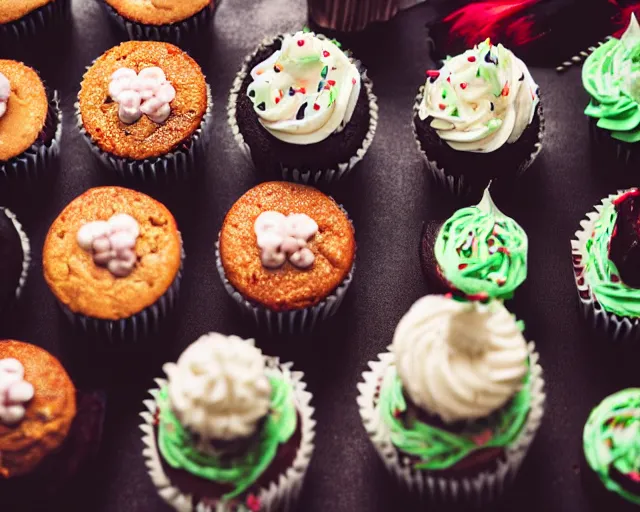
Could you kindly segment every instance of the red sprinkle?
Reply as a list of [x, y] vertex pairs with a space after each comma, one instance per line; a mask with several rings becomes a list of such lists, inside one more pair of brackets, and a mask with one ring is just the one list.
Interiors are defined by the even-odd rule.
[[439, 107], [441, 110], [445, 110], [446, 109], [446, 105], [441, 103], [440, 105], [439, 103]]
[[498, 252], [502, 253], [508, 256], [510, 256], [510, 251], [505, 247], [499, 247], [498, 250]]
[[327, 83], [331, 86], [335, 86], [336, 83], [335, 80], [328, 80]]
[[465, 89], [466, 89], [468, 84], [464, 82], [460, 83], [460, 88], [464, 90]]
[[320, 105], [316, 103], [313, 106], [314, 110], [320, 110]]
[[356, 84], [356, 80], [354, 77], [352, 80], [352, 84], [355, 85]]
[[474, 62], [476, 61], [476, 57], [474, 56], [469, 56], [468, 59], [469, 62]]
[[302, 86], [299, 90], [300, 93], [304, 94], [306, 93], [306, 89], [303, 87]]
[[323, 53], [323, 55], [325, 58], [330, 56], [330, 53], [328, 51], [324, 50]]
[[280, 101], [280, 98], [278, 97], [275, 98], [275, 102], [277, 105]]
[[440, 76], [440, 72], [436, 70], [428, 70], [427, 69], [426, 74], [428, 77], [437, 78]]
[[510, 90], [509, 86], [509, 82], [507, 81], [504, 86], [501, 93], [502, 96], [508, 96]]
[[302, 47], [305, 43], [304, 40], [298, 40], [297, 42], [298, 46]]
[[458, 265], [458, 269], [461, 270], [465, 269], [468, 265], [469, 264], [464, 263], [462, 263]]

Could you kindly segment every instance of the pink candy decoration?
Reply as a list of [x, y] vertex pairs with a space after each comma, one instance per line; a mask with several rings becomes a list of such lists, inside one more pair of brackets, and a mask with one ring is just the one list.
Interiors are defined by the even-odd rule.
[[6, 76], [0, 73], [0, 118], [2, 118], [6, 111], [7, 105], [11, 90], [10, 89], [10, 85], [9, 81]]
[[268, 268], [278, 268], [283, 265], [287, 257], [294, 266], [304, 269], [311, 267], [315, 260], [315, 255], [307, 246], [307, 241], [318, 232], [318, 224], [306, 214], [291, 214], [286, 216], [278, 212], [268, 211], [263, 213], [255, 220], [254, 229], [257, 236], [257, 243], [262, 251], [261, 256], [262, 265]]
[[34, 389], [32, 385], [24, 380], [24, 367], [18, 360], [11, 358], [0, 359], [0, 423], [10, 426], [18, 423], [24, 418], [25, 412], [25, 405], [34, 397]]

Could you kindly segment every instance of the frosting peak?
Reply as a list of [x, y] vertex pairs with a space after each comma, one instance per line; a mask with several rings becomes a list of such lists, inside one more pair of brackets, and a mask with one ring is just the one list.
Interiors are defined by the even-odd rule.
[[10, 83], [6, 76], [0, 72], [0, 118], [2, 118], [6, 112], [7, 104], [11, 92]]
[[34, 397], [34, 388], [32, 384], [24, 380], [24, 368], [20, 361], [13, 358], [0, 359], [0, 424], [4, 424], [10, 426], [17, 424], [24, 418], [26, 404]]

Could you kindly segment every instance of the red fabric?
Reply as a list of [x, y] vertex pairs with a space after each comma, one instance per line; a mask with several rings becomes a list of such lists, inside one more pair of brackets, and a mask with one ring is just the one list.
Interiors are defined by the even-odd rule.
[[621, 37], [627, 27], [632, 13], [634, 13], [638, 18], [640, 15], [640, 2], [633, 2], [626, 5], [619, 5], [622, 3], [617, 0], [608, 0], [610, 4], [614, 5], [619, 11], [612, 18], [612, 23], [616, 31], [612, 35], [617, 38]]

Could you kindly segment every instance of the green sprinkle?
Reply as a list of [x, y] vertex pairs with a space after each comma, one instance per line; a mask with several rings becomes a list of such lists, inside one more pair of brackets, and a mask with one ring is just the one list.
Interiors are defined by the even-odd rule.
[[303, 33], [310, 33], [311, 31], [311, 30], [308, 26], [304, 26], [302, 30]]
[[333, 44], [339, 48], [343, 47], [342, 46], [341, 43], [336, 40], [337, 39], [332, 39], [331, 41]]
[[444, 89], [442, 91], [442, 97], [444, 100], [447, 96], [447, 91], [448, 90]]
[[324, 66], [321, 72], [321, 77], [324, 79], [326, 79], [328, 72], [328, 66]]
[[329, 106], [330, 106], [335, 102], [336, 98], [335, 88], [331, 88], [329, 92]]
[[451, 112], [451, 116], [457, 117], [458, 115], [459, 117], [459, 112], [457, 107], [454, 107], [453, 111]]

